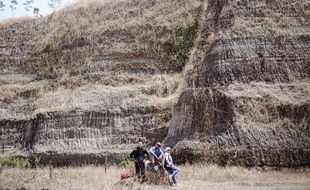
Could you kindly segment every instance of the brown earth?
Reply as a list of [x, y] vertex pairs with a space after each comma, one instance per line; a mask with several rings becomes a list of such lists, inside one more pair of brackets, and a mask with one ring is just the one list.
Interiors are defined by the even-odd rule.
[[[80, 3], [43, 18], [5, 21], [0, 24], [0, 54], [0, 114], [1, 142], [4, 148], [3, 156], [41, 154], [45, 163], [51, 162], [60, 165], [72, 165], [86, 163], [102, 163], [106, 154], [111, 155], [109, 162], [115, 162], [132, 149], [138, 138], [147, 138], [147, 145], [163, 140], [165, 145], [174, 146], [176, 159], [180, 162], [212, 162], [224, 165], [266, 166], [281, 167], [310, 166], [310, 87], [309, 83], [310, 67], [310, 35], [309, 2], [305, 0], [298, 1], [288, 0], [247, 0], [163, 1], [159, 0], [127, 1], [118, 0], [89, 3]], [[179, 46], [175, 33], [180, 26], [191, 26], [197, 19], [199, 24], [198, 35], [191, 52], [185, 52], [191, 56], [185, 65], [177, 59], [176, 52]]]
[[174, 109], [167, 138], [164, 143], [174, 147], [177, 151], [176, 155], [189, 154], [182, 161], [211, 161], [222, 165], [231, 164], [250, 166], [309, 166], [310, 162], [310, 93], [309, 78], [310, 70], [309, 54], [310, 50], [309, 21], [309, 15], [307, 9], [309, 2], [305, 1], [262, 1], [256, 0], [220, 1], [210, 0], [205, 11], [203, 30], [194, 51], [187, 77], [187, 85]]
[[83, 1], [45, 17], [41, 18], [5, 21], [0, 24], [1, 43], [0, 72], [0, 113], [1, 143], [4, 147], [4, 156], [28, 156], [34, 153], [41, 154], [44, 163], [60, 165], [69, 165], [87, 163], [103, 163], [105, 155], [110, 155], [108, 161], [115, 163], [134, 146], [138, 138], [147, 139], [148, 144], [164, 140], [167, 133], [172, 108], [177, 99], [183, 83], [182, 74], [183, 66], [179, 64], [173, 52], [176, 47], [175, 31], [177, 27], [191, 25], [197, 17], [201, 3], [197, 1], [145, 1], [95, 1], [87, 3]]

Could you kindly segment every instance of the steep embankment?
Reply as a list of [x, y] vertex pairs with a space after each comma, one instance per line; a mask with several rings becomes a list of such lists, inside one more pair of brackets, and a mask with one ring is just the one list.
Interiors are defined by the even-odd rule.
[[4, 155], [27, 155], [34, 152], [43, 155], [43, 162], [50, 160], [56, 164], [66, 164], [97, 163], [105, 160], [100, 158], [107, 154], [116, 155], [109, 158], [111, 162], [115, 162], [114, 156], [129, 152], [140, 137], [146, 138], [148, 144], [153, 143], [157, 140], [163, 140], [167, 133], [172, 107], [177, 100], [183, 81], [181, 73], [185, 62], [180, 60], [176, 53], [182, 51], [180, 37], [176, 36], [176, 30], [191, 26], [198, 15], [201, 3], [197, 1], [157, 1], [153, 0], [133, 1], [119, 1], [92, 2], [88, 4], [78, 3], [73, 6], [55, 13], [47, 17], [3, 22], [0, 26], [1, 61], [0, 70], [1, 74], [0, 111], [1, 142], [4, 146]]
[[223, 0], [209, 0], [204, 15], [203, 29], [196, 49], [193, 53], [191, 64], [187, 79], [188, 84], [174, 109], [171, 123], [165, 143], [175, 147], [177, 155], [187, 155], [185, 156], [177, 156], [182, 162], [209, 161], [224, 165], [229, 164], [234, 164], [250, 166], [310, 166], [310, 86], [309, 82], [310, 70], [310, 35], [309, 2], [304, 0], [299, 1], [285, 0], [278, 1], [250, 0], [227, 1]]
[[[139, 137], [147, 138], [149, 143], [165, 138], [165, 144], [175, 147], [176, 158], [183, 162], [207, 161], [223, 164], [236, 164], [250, 166], [310, 166], [310, 87], [309, 83], [310, 69], [309, 65], [310, 35], [309, 2], [305, 0], [298, 1], [288, 0], [216, 0], [194, 1], [182, 0], [164, 1], [160, 0], [126, 1], [118, 0], [101, 3], [79, 4], [44, 18], [4, 23], [0, 24], [1, 40], [1, 70], [0, 113], [1, 141], [5, 146], [4, 155], [16, 155], [22, 153], [36, 152], [44, 155], [44, 161], [50, 160], [58, 164], [73, 164], [101, 162], [103, 154], [115, 155], [110, 158], [113, 162], [118, 155], [129, 151]], [[200, 23], [198, 37], [189, 61], [186, 65], [186, 56], [198, 29]]]

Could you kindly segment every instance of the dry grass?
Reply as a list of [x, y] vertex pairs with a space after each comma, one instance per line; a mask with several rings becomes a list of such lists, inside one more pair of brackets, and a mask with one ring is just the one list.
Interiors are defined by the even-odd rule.
[[[48, 88], [44, 87], [29, 87], [30, 83], [17, 86], [11, 85], [0, 85], [0, 101], [11, 102], [20, 98], [25, 98], [43, 96], [66, 89], [77, 89], [98, 84], [105, 88], [110, 86], [122, 88], [126, 86], [141, 90], [141, 97], [153, 98], [170, 102], [174, 102], [180, 93], [184, 82], [181, 76], [176, 59], [171, 51], [176, 47], [175, 31], [177, 27], [189, 25], [193, 23], [200, 5], [201, 1], [173, 0], [169, 1], [157, 0], [128, 1], [124, 0], [106, 0], [98, 1], [82, 0], [77, 3], [53, 13], [46, 17], [32, 19], [28, 18], [9, 20], [0, 23], [0, 31], [3, 35], [0, 38], [6, 48], [5, 53], [13, 57], [18, 54], [19, 63], [9, 63], [17, 66], [22, 72], [30, 73], [36, 75], [38, 79], [48, 79], [50, 83]], [[97, 60], [112, 60], [110, 64], [96, 64]], [[134, 59], [138, 58], [145, 58], [145, 62], [137, 64]], [[154, 59], [156, 63], [147, 62]]]
[[48, 82], [49, 81], [44, 80], [43, 81], [35, 82], [31, 82], [24, 84], [13, 84], [1, 85], [0, 88], [0, 101], [9, 102], [7, 103], [14, 101], [16, 98], [21, 97], [25, 98], [38, 97], [42, 95], [46, 92], [49, 91]]
[[[307, 9], [308, 6], [306, 0], [301, 0], [297, 2], [299, 3], [277, 1], [276, 4], [280, 7], [273, 7], [269, 5], [265, 2], [255, 2], [255, 5], [254, 5], [256, 12], [260, 12], [260, 14], [248, 13], [252, 16], [242, 16], [236, 15], [230, 20], [231, 27], [226, 28], [222, 26], [218, 28], [214, 32], [214, 36], [210, 35], [208, 39], [209, 41], [238, 39], [247, 37], [251, 38], [256, 37], [265, 37], [271, 40], [284, 44], [288, 42], [302, 38], [309, 39], [309, 32], [307, 28], [309, 17], [309, 12]], [[298, 7], [296, 11], [297, 16], [292, 16], [290, 12], [285, 10], [285, 6], [289, 7], [291, 4], [295, 4], [295, 8], [300, 6], [304, 13], [298, 13]], [[226, 8], [231, 10], [242, 9], [245, 13], [247, 10], [243, 7], [239, 7], [238, 1], [234, 1]]]
[[[176, 45], [175, 36], [174, 37], [176, 27], [182, 25], [186, 26], [192, 23], [197, 14], [197, 11], [200, 4], [199, 0], [191, 1], [184, 0], [178, 1], [154, 1], [156, 0], [130, 1], [119, 0], [115, 1], [106, 0], [102, 1], [81, 1], [69, 7], [67, 7], [46, 17], [32, 20], [15, 21], [2, 23], [0, 28], [0, 32], [3, 33], [4, 44], [13, 42], [14, 46], [19, 46], [23, 44], [22, 50], [25, 55], [21, 63], [22, 69], [28, 72], [39, 74], [46, 77], [58, 77], [68, 74], [73, 75], [82, 74], [87, 69], [87, 65], [91, 60], [107, 56], [112, 56], [130, 57], [134, 56], [157, 57], [163, 57], [168, 60], [174, 59], [169, 52]], [[12, 27], [16, 29], [15, 33], [10, 32]], [[12, 36], [17, 37], [15, 41], [11, 41]], [[26, 30], [21, 30], [26, 26]]]
[[[84, 109], [93, 109], [99, 105], [105, 110], [105, 105], [110, 105], [110, 103], [102, 104], [102, 101], [106, 102], [109, 100], [118, 102], [111, 108], [116, 109], [125, 104], [130, 109], [142, 108], [140, 109], [162, 110], [169, 109], [175, 104], [182, 89], [182, 79], [181, 74], [139, 74], [123, 73], [121, 74], [105, 74], [89, 79], [84, 79], [78, 76], [64, 77], [59, 80], [53, 80], [29, 81], [5, 84], [0, 86], [0, 101], [10, 104], [15, 103], [18, 105], [27, 100], [27, 109], [19, 109], [18, 112], [24, 114], [24, 117], [31, 117], [38, 113], [46, 112], [67, 110], [79, 108]], [[6, 113], [7, 117], [11, 117]], [[123, 96], [123, 99], [118, 99]]]
[[[223, 168], [212, 165], [207, 166], [203, 165], [198, 165], [192, 166], [188, 165], [180, 166], [181, 172], [178, 176], [179, 184], [177, 188], [171, 187], [171, 189], [199, 189], [203, 190], [208, 189], [279, 189], [309, 189], [310, 185], [310, 171], [306, 169], [294, 171], [286, 169], [278, 171], [255, 169], [249, 169], [238, 167], [233, 167]], [[170, 187], [156, 185], [134, 183], [129, 186], [125, 186], [117, 185], [121, 173], [129, 171], [129, 169], [114, 167], [109, 167], [106, 175], [103, 167], [86, 166], [75, 168], [57, 168], [52, 170], [52, 178], [50, 178], [49, 168], [29, 169], [5, 168], [0, 176], [0, 189], [15, 189], [23, 187], [27, 189], [112, 189], [170, 189]]]

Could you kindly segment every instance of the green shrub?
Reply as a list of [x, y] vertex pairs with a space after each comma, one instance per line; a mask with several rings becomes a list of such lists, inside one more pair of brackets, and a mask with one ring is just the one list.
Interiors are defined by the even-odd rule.
[[30, 165], [29, 159], [25, 158], [13, 157], [3, 157], [1, 158], [0, 159], [0, 165], [3, 165], [13, 167], [17, 167], [26, 168], [30, 167], [31, 163]]
[[32, 157], [34, 161], [34, 165], [37, 166], [40, 164], [41, 164], [42, 159], [40, 155], [36, 154], [34, 155], [32, 156], [34, 157]]
[[37, 154], [35, 154], [29, 158], [25, 158], [13, 156], [9, 157], [0, 157], [0, 165], [14, 167], [19, 167], [24, 168], [35, 167], [41, 164], [41, 156]]
[[134, 161], [132, 159], [128, 157], [123, 157], [120, 161], [120, 165], [124, 167], [131, 165]]
[[175, 33], [176, 43], [176, 52], [175, 52], [177, 60], [182, 68], [188, 60], [189, 58], [190, 51], [193, 46], [198, 33], [199, 25], [198, 21], [196, 18], [194, 22], [192, 25], [186, 26], [187, 27], [181, 26], [177, 27]]

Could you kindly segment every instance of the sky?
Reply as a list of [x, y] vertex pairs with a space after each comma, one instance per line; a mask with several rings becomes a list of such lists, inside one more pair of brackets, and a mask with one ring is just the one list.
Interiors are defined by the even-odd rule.
[[[23, 4], [26, 0], [17, 0], [18, 4], [15, 11], [14, 10], [13, 15], [10, 7], [11, 3], [10, 4], [11, 0], [1, 0], [5, 5], [4, 9], [2, 12], [0, 9], [0, 20], [2, 20], [10, 18], [15, 18], [25, 16], [33, 16], [33, 8], [32, 9], [31, 11], [27, 12]], [[52, 12], [54, 10], [50, 8], [49, 8], [48, 4], [49, 0], [33, 0], [33, 6], [39, 8], [39, 15], [46, 15]], [[63, 6], [69, 5], [77, 1], [78, 0], [62, 0], [62, 2], [58, 8], [65, 7]]]

